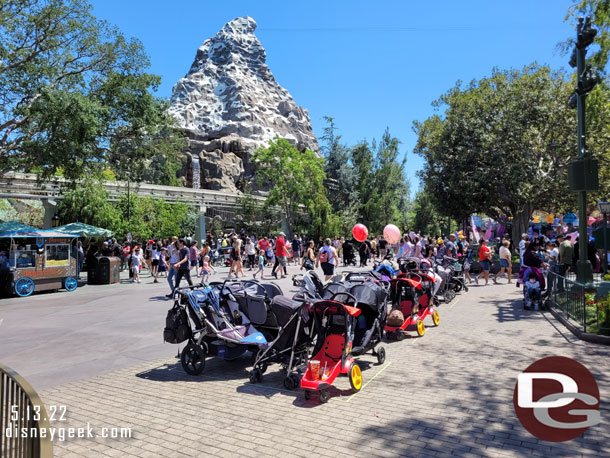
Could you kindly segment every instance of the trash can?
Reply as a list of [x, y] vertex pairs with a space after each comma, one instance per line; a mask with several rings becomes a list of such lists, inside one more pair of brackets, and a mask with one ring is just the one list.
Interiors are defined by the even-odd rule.
[[103, 256], [98, 258], [96, 277], [96, 284], [109, 284], [118, 283], [120, 280], [120, 258], [112, 256], [110, 257]]

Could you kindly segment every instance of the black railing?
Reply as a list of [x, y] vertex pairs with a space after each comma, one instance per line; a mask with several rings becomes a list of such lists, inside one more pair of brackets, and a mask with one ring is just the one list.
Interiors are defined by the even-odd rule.
[[[49, 430], [49, 422], [45, 407], [37, 393], [25, 379], [9, 367], [0, 364], [0, 458], [52, 458], [53, 454], [52, 442], [48, 436]], [[43, 429], [45, 434], [40, 434]]]
[[610, 309], [609, 302], [603, 298], [597, 297], [597, 288], [599, 285], [599, 280], [587, 285], [577, 282], [575, 276], [562, 276], [550, 271], [547, 276], [548, 286], [548, 297], [550, 306], [559, 311], [566, 317], [575, 322], [581, 327], [584, 332], [591, 332], [599, 334], [610, 335]]

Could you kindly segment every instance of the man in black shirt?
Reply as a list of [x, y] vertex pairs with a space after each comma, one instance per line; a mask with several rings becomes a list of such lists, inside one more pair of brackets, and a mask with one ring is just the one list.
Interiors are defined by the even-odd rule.
[[[179, 261], [172, 266], [177, 270], [175, 281], [175, 288], [178, 288], [182, 279], [185, 278], [190, 286], [194, 285], [193, 284], [190, 275], [189, 249], [185, 245], [184, 239], [179, 239], [178, 242], [179, 255], [178, 257]], [[171, 298], [173, 295], [173, 290], [167, 297]]]

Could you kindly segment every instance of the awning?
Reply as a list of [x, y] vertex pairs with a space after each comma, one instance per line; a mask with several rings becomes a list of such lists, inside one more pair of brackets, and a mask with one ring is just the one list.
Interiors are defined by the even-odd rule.
[[56, 231], [67, 233], [76, 234], [81, 237], [108, 237], [112, 236], [112, 231], [94, 226], [83, 223], [78, 222], [74, 222], [55, 228]]

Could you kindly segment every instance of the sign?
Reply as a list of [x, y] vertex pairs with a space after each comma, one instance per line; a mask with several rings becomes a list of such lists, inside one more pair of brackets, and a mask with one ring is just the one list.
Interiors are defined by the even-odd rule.
[[600, 395], [598, 386], [591, 372], [584, 366], [573, 359], [561, 356], [554, 356], [541, 359], [533, 363], [518, 376], [514, 391], [513, 402], [517, 417], [526, 430], [539, 439], [551, 442], [563, 442], [579, 437], [591, 427], [598, 425], [601, 421], [599, 409], [600, 403]]

